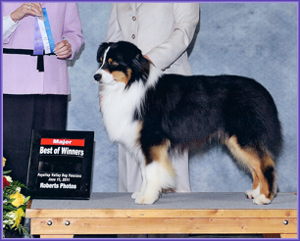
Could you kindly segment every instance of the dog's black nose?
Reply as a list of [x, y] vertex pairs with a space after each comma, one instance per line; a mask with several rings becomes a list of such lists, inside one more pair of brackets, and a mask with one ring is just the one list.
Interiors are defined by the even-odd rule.
[[102, 77], [102, 75], [98, 73], [94, 75], [94, 77], [95, 81], [100, 82], [100, 81]]

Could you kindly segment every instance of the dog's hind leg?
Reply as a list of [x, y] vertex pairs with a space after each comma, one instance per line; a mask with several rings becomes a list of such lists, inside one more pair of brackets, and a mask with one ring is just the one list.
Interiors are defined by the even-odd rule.
[[249, 199], [253, 199], [259, 196], [260, 194], [260, 186], [259, 179], [254, 169], [250, 166], [248, 166], [249, 169], [252, 175], [253, 181], [253, 189], [251, 190], [247, 190], [245, 193], [246, 197]]
[[273, 160], [270, 155], [266, 151], [262, 156], [253, 148], [242, 148], [239, 144], [236, 136], [233, 136], [227, 139], [225, 143], [235, 158], [241, 162], [249, 168], [251, 172], [253, 179], [253, 190], [245, 192], [248, 198], [254, 198], [253, 202], [257, 204], [269, 204], [275, 196], [277, 190], [276, 181], [276, 176], [274, 167], [275, 165]]
[[149, 148], [146, 152], [147, 160], [145, 167], [145, 175], [146, 183], [145, 181], [146, 186], [143, 194], [138, 196], [135, 200], [135, 203], [142, 204], [152, 204], [158, 199], [162, 189], [173, 188], [175, 187], [175, 172], [173, 167], [168, 157], [168, 149], [170, 144], [169, 141], [165, 141], [160, 145], [154, 146]]

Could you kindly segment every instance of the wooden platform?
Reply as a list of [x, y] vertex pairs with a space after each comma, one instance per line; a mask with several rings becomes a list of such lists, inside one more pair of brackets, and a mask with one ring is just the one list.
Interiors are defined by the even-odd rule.
[[270, 205], [260, 206], [253, 204], [252, 200], [246, 199], [244, 193], [176, 193], [164, 194], [154, 205], [139, 205], [134, 203], [130, 193], [93, 193], [90, 200], [44, 200], [38, 199], [32, 200], [26, 212], [26, 217], [31, 219], [31, 235], [41, 235], [41, 238], [72, 238], [74, 234], [170, 234], [175, 233], [198, 234], [262, 234], [267, 237], [297, 238], [297, 195], [293, 193], [279, 193]]

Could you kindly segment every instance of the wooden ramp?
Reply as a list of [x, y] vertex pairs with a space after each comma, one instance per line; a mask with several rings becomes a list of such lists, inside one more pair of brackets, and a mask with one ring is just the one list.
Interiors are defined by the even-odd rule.
[[213, 193], [175, 193], [163, 194], [159, 201], [152, 205], [139, 205], [134, 203], [130, 193], [92, 193], [90, 200], [54, 200], [36, 199], [32, 200], [26, 212], [26, 217], [31, 219], [31, 235], [41, 235], [41, 238], [71, 238], [76, 234], [172, 234], [176, 233], [195, 234], [262, 234], [267, 238], [297, 238], [297, 195], [293, 193], [279, 193], [270, 205], [256, 205], [250, 200], [246, 199], [244, 193], [227, 193], [223, 192]]

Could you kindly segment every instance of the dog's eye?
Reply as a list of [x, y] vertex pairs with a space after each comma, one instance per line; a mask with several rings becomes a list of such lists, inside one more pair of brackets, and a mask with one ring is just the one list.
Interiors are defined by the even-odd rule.
[[116, 61], [112, 61], [110, 64], [110, 65], [115, 67], [119, 65]]
[[103, 62], [103, 58], [101, 57], [98, 62], [101, 64]]

